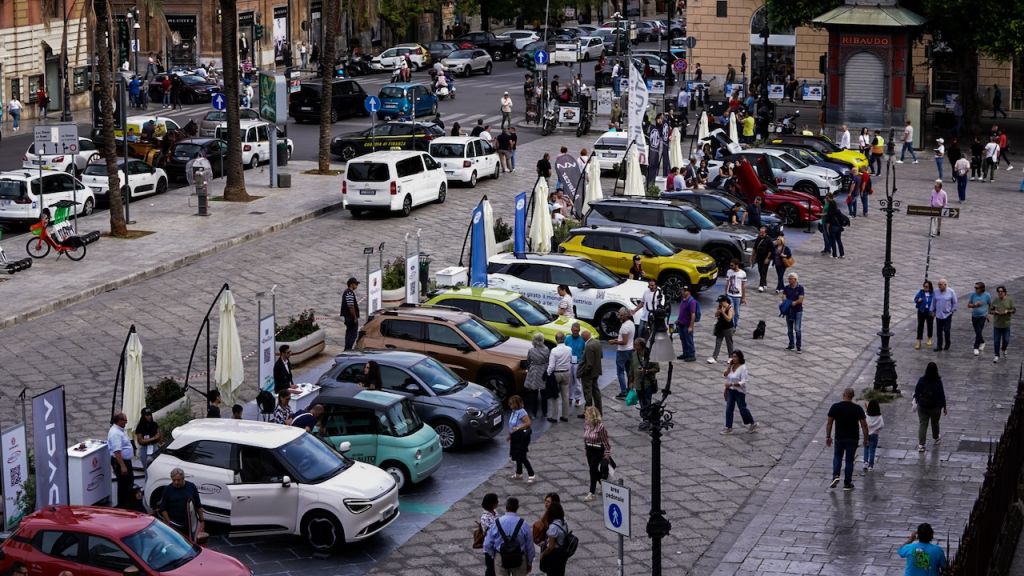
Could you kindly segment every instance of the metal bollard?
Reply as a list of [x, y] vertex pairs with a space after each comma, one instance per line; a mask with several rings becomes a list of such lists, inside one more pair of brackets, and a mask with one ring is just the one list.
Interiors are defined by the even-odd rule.
[[198, 207], [197, 216], [209, 216], [209, 203], [208, 180], [207, 172], [204, 168], [200, 167], [194, 170], [193, 181], [197, 198], [197, 205]]

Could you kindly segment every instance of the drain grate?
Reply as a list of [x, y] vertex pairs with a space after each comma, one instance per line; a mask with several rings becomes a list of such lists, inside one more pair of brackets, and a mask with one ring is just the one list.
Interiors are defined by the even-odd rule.
[[975, 438], [962, 438], [959, 442], [957, 451], [964, 452], [973, 452], [986, 454], [995, 449], [996, 440], [981, 439]]
[[264, 211], [250, 211], [249, 214], [254, 215], [263, 215], [267, 213]]

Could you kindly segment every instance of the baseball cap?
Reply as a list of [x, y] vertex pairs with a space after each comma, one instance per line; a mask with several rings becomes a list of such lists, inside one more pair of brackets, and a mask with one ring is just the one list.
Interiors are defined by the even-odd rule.
[[938, 144], [942, 144], [944, 143], [944, 139], [943, 138], [939, 138], [935, 140], [937, 141], [936, 142], [940, 143]]
[[360, 282], [357, 278], [353, 277], [349, 277], [346, 283], [346, 285], [354, 283], [356, 284], [360, 284]]
[[153, 414], [153, 412], [150, 408], [146, 407], [144, 407], [140, 413], [144, 416]]

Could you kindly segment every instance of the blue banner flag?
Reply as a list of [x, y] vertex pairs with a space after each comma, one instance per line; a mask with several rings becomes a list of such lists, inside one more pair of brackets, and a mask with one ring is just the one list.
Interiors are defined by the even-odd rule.
[[513, 252], [517, 254], [526, 252], [526, 238], [527, 196], [527, 192], [522, 192], [515, 197], [514, 232], [513, 238], [514, 238]]
[[69, 497], [64, 387], [60, 386], [32, 398], [32, 412], [35, 468], [36, 472], [36, 498], [35, 509], [38, 510], [46, 506], [69, 503]]
[[470, 286], [477, 287], [487, 287], [487, 256], [485, 234], [483, 207], [482, 203], [477, 205], [472, 214], [471, 236], [470, 249]]

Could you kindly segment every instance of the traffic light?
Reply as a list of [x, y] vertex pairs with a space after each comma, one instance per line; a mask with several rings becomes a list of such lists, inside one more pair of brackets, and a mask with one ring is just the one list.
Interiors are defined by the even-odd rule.
[[118, 61], [114, 64], [118, 69], [125, 62], [129, 61], [129, 51], [131, 44], [129, 29], [127, 22], [122, 21], [117, 23], [118, 29]]
[[254, 40], [260, 40], [263, 36], [264, 30], [264, 26], [260, 24], [256, 24], [254, 28]]

